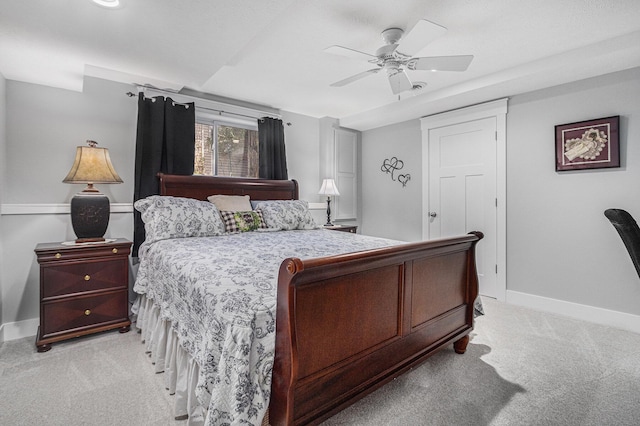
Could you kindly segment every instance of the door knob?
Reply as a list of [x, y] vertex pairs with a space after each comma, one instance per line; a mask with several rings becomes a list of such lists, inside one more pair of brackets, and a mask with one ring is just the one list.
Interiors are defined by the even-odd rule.
[[429, 212], [429, 216], [432, 218], [435, 218], [437, 215], [437, 213], [435, 212]]

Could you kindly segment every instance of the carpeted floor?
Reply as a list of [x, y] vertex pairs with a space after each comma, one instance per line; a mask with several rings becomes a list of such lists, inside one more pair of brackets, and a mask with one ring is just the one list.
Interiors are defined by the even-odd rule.
[[[633, 333], [530, 310], [484, 299], [485, 316], [478, 318], [466, 355], [456, 355], [451, 347], [441, 351], [419, 366], [326, 421], [323, 425], [564, 425], [640, 425], [640, 334]], [[172, 420], [173, 399], [164, 389], [163, 376], [154, 374], [137, 333], [106, 333], [57, 344], [47, 353], [36, 353], [33, 337], [7, 342], [0, 347], [0, 425], [187, 425], [183, 422]]]

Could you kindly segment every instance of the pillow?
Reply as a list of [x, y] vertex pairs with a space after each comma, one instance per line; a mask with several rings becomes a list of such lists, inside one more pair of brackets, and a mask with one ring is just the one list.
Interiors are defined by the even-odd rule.
[[252, 207], [252, 210], [256, 210], [257, 205], [262, 202], [269, 201], [278, 201], [276, 200], [252, 200], [254, 199], [250, 200], [250, 203]]
[[260, 211], [268, 228], [284, 230], [305, 229], [316, 229], [322, 227], [317, 225], [308, 209], [308, 202], [301, 200], [272, 200], [270, 201], [261, 201], [256, 204], [256, 211]]
[[261, 212], [257, 211], [253, 211], [220, 211], [220, 215], [225, 225], [227, 232], [232, 233], [253, 231], [267, 228], [263, 219]]
[[249, 211], [253, 210], [250, 201], [249, 195], [240, 196], [226, 195], [212, 195], [207, 198], [211, 203], [215, 204], [215, 205], [219, 211], [235, 211], [240, 212]]
[[225, 226], [215, 205], [211, 203], [194, 199], [178, 197], [153, 195], [136, 201], [133, 206], [141, 213], [141, 217], [145, 225], [145, 242], [149, 243], [161, 240], [175, 238], [211, 236], [222, 235], [225, 231]]

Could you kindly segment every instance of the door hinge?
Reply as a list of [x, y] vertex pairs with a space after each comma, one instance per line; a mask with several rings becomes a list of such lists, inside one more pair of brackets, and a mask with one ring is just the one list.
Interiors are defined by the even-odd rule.
[[498, 266], [496, 263], [495, 268], [495, 272], [497, 275], [498, 271]]
[[498, 206], [498, 202], [496, 197], [495, 199], [495, 204], [496, 208]]
[[495, 131], [494, 134], [495, 139], [497, 142], [497, 131]]

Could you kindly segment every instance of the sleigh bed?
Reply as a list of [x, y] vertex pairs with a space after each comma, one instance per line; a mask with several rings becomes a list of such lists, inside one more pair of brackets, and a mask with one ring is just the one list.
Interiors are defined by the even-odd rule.
[[[254, 233], [242, 241], [236, 234], [217, 237], [180, 238], [151, 244], [141, 250], [141, 268], [134, 288], [140, 295], [137, 324], [158, 371], [166, 371], [168, 389], [177, 393], [182, 409], [176, 408], [176, 417], [189, 417], [191, 423], [236, 424], [232, 413], [243, 411], [243, 423], [281, 425], [317, 424], [419, 363], [442, 347], [453, 343], [456, 353], [464, 353], [473, 327], [474, 305], [478, 290], [474, 251], [483, 234], [477, 232], [453, 238], [413, 243], [402, 243], [322, 229]], [[274, 237], [274, 250], [264, 249], [256, 256], [275, 262], [273, 271], [255, 270], [251, 279], [273, 280], [273, 292], [266, 291], [250, 303], [257, 311], [241, 314], [231, 309], [233, 296], [208, 293], [193, 298], [201, 283], [211, 272], [175, 283], [162, 292], [157, 289], [159, 279], [149, 279], [163, 268], [201, 270], [205, 266], [195, 264], [206, 257], [201, 251], [188, 253], [189, 247], [208, 247], [209, 240], [217, 238], [221, 246], [262, 244]], [[170, 175], [160, 174], [161, 195], [202, 200], [214, 194], [249, 196], [251, 200], [298, 200], [297, 181], [275, 181], [252, 179]], [[150, 265], [154, 250], [163, 244], [171, 248], [175, 261]], [[223, 318], [209, 319], [201, 310], [211, 307], [211, 300], [224, 301]], [[309, 257], [321, 249], [326, 238], [326, 247], [340, 246], [339, 254]], [[198, 330], [196, 339], [188, 337], [185, 323]], [[217, 332], [225, 342], [217, 348], [211, 343]], [[228, 250], [219, 248], [209, 251], [223, 258]], [[233, 330], [238, 324], [249, 332], [245, 336]], [[287, 232], [294, 243], [282, 243], [280, 239]], [[280, 253], [295, 253], [302, 246], [303, 255], [284, 255]], [[180, 305], [184, 314], [172, 314]], [[255, 366], [244, 372], [243, 365]], [[370, 249], [350, 249], [364, 245]], [[238, 280], [243, 290], [246, 282]], [[241, 355], [229, 356], [234, 350]], [[188, 266], [192, 257], [195, 266]]]

